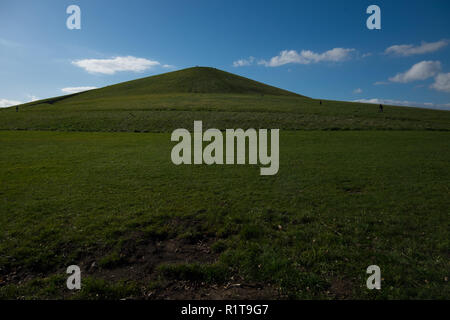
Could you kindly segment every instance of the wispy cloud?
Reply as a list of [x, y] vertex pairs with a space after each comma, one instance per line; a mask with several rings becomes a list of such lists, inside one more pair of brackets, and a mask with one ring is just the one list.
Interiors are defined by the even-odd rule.
[[28, 100], [27, 102], [31, 102], [35, 101], [40, 100], [40, 98], [34, 95], [27, 94]]
[[307, 64], [323, 62], [337, 62], [344, 61], [350, 58], [351, 53], [356, 49], [344, 48], [336, 48], [329, 50], [322, 53], [316, 53], [310, 50], [303, 50], [299, 53], [295, 50], [285, 50], [281, 51], [279, 55], [273, 57], [268, 61], [262, 60], [257, 63], [270, 67], [278, 67], [283, 65], [292, 63], [297, 64]]
[[4, 99], [0, 99], [0, 108], [4, 108], [16, 105], [22, 104], [24, 102], [19, 101]]
[[39, 97], [33, 95], [27, 94], [27, 98], [26, 101], [22, 101], [5, 99], [0, 99], [0, 108], [5, 108], [9, 107], [26, 103], [36, 101], [40, 99]]
[[352, 91], [354, 92], [352, 93], [356, 94], [360, 94], [364, 91], [360, 88], [358, 88]]
[[253, 56], [248, 57], [250, 58], [244, 59], [240, 59], [233, 62], [233, 66], [236, 67], [240, 67], [252, 65], [254, 63], [255, 59]]
[[89, 90], [95, 89], [98, 87], [83, 86], [85, 87], [70, 87], [62, 88], [61, 90], [63, 93], [72, 94]]
[[107, 74], [110, 75], [123, 71], [140, 72], [144, 71], [152, 67], [160, 66], [161, 64], [157, 61], [150, 60], [143, 58], [139, 58], [131, 56], [126, 56], [122, 57], [116, 57], [109, 59], [87, 59], [72, 61], [72, 64], [82, 68], [88, 72], [93, 73]]
[[440, 40], [442, 41], [432, 42], [433, 43], [422, 42], [420, 45], [416, 46], [410, 44], [408, 45], [394, 45], [386, 49], [385, 52], [387, 54], [392, 54], [400, 56], [407, 56], [416, 55], [434, 52], [448, 45], [449, 41], [447, 40]]
[[430, 86], [431, 88], [439, 91], [448, 92], [450, 93], [450, 73], [439, 73], [435, 78], [435, 82]]
[[426, 108], [439, 109], [450, 110], [450, 104], [437, 104], [429, 102], [413, 102], [413, 101], [386, 99], [373, 98], [371, 99], [362, 99], [354, 100], [353, 102], [367, 103], [372, 104], [382, 104], [387, 105], [402, 106], [417, 107]]
[[415, 64], [410, 69], [403, 73], [399, 73], [393, 77], [389, 78], [390, 82], [406, 83], [415, 81], [420, 80], [424, 80], [432, 77], [439, 73], [441, 69], [441, 63], [438, 61], [422, 61]]

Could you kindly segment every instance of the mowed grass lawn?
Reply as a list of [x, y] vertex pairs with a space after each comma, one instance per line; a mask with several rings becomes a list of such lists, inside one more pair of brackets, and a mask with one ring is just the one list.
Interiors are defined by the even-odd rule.
[[[280, 137], [280, 170], [276, 176], [259, 176], [259, 166], [242, 165], [226, 166], [174, 166], [169, 158], [173, 144], [168, 133], [108, 133], [9, 131], [0, 132], [0, 298], [105, 298], [146, 297], [148, 291], [163, 292], [166, 287], [182, 281], [198, 287], [211, 288], [232, 283], [248, 284], [271, 288], [268, 298], [448, 298], [450, 294], [447, 280], [449, 268], [449, 133], [433, 131], [282, 131]], [[155, 243], [169, 250], [168, 243], [203, 244], [204, 256], [193, 261], [186, 257], [155, 261], [146, 269], [140, 269], [134, 253]], [[72, 294], [65, 288], [65, 269], [70, 263], [82, 266], [83, 290]], [[366, 288], [366, 267], [374, 264], [381, 267], [383, 289], [371, 291]], [[107, 281], [101, 280], [115, 270], [123, 270]], [[132, 274], [135, 268], [140, 270], [138, 276]]]

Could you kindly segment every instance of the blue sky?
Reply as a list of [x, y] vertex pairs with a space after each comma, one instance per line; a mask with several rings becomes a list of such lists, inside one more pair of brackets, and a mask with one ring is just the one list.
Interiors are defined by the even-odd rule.
[[[16, 103], [56, 96], [86, 88], [101, 86], [198, 65], [214, 67], [316, 98], [352, 101], [356, 100], [444, 108], [450, 108], [450, 1], [442, 0], [426, 1], [336, 0], [292, 1], [205, 0], [163, 1], [41, 0], [0, 0], [0, 107]], [[367, 7], [374, 4], [381, 8], [381, 30], [370, 30], [366, 27]], [[73, 3], [81, 8], [81, 30], [68, 30], [66, 8]]]

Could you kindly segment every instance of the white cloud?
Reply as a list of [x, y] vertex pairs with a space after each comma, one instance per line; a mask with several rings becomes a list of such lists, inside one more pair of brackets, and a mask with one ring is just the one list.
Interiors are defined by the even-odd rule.
[[450, 73], [440, 73], [435, 77], [435, 81], [430, 87], [436, 90], [450, 93]]
[[88, 87], [70, 87], [62, 88], [61, 90], [63, 93], [72, 94], [89, 90], [95, 89], [98, 87], [90, 87], [86, 86]]
[[409, 45], [394, 45], [386, 49], [385, 52], [387, 54], [392, 54], [402, 56], [407, 56], [434, 52], [444, 47], [448, 44], [448, 40], [443, 40], [435, 42], [430, 43], [422, 42], [419, 46]]
[[40, 100], [40, 98], [36, 96], [27, 94], [28, 99], [29, 97], [28, 102], [33, 102], [39, 100]]
[[354, 90], [353, 93], [355, 94], [359, 94], [363, 92], [364, 91], [360, 88], [358, 88]]
[[131, 56], [125, 56], [123, 57], [116, 57], [109, 59], [87, 59], [72, 61], [72, 64], [82, 68], [91, 73], [98, 73], [111, 75], [117, 72], [124, 71], [141, 72], [153, 67], [161, 65], [158, 61], [154, 61], [143, 58], [138, 58]]
[[387, 99], [371, 98], [373, 99], [362, 99], [354, 100], [353, 102], [367, 103], [372, 104], [378, 104], [391, 105], [400, 106], [419, 107], [423, 108], [442, 109], [447, 110], [450, 108], [450, 104], [437, 104], [429, 102], [422, 103], [420, 102], [407, 101]]
[[389, 82], [383, 81], [378, 81], [373, 84], [377, 86], [380, 85], [385, 85], [389, 84]]
[[236, 61], [233, 62], [233, 66], [236, 67], [240, 67], [252, 65], [255, 59], [255, 58], [251, 56], [247, 59], [240, 59]]
[[22, 104], [39, 100], [40, 98], [36, 96], [28, 94], [26, 95], [29, 98], [25, 100], [27, 101], [21, 101], [5, 99], [0, 99], [0, 108], [6, 108], [8, 107]]
[[414, 65], [407, 71], [403, 73], [400, 73], [388, 79], [393, 82], [405, 83], [420, 80], [424, 80], [434, 76], [441, 70], [441, 63], [438, 61], [423, 61]]
[[0, 108], [4, 108], [16, 105], [22, 104], [24, 102], [19, 101], [4, 99], [0, 99]]
[[291, 63], [301, 64], [305, 64], [316, 63], [325, 61], [332, 62], [336, 62], [343, 61], [349, 58], [352, 51], [355, 51], [355, 49], [335, 48], [322, 53], [316, 53], [312, 51], [308, 50], [303, 50], [299, 53], [294, 50], [285, 50], [281, 51], [279, 55], [271, 58], [269, 61], [262, 60], [257, 63], [264, 65], [270, 67], [276, 67]]

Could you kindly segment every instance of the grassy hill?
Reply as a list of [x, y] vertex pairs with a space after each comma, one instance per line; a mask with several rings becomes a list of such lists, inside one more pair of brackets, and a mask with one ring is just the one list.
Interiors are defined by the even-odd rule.
[[230, 73], [213, 68], [205, 67], [195, 67], [126, 82], [91, 91], [83, 95], [83, 98], [100, 97], [135, 96], [137, 95], [150, 94], [196, 93], [204, 93], [209, 94], [213, 93], [230, 94], [244, 94], [265, 95], [288, 96], [294, 96], [301, 97], [300, 95], [259, 82]]
[[196, 67], [140, 79], [72, 95], [47, 99], [19, 106], [19, 112], [15, 112], [15, 107], [0, 110], [0, 130], [108, 131], [169, 132], [181, 127], [191, 127], [194, 120], [202, 119], [205, 126], [223, 129], [228, 128], [278, 128], [288, 130], [442, 130], [446, 131], [450, 129], [450, 112], [413, 108], [386, 106], [384, 113], [379, 113], [377, 105], [332, 101], [324, 101], [320, 106], [319, 101], [212, 68]]
[[[450, 151], [449, 144], [450, 112], [389, 106], [380, 114], [376, 105], [314, 100], [211, 68], [192, 68], [72, 95], [47, 99], [0, 111], [0, 299], [53, 299], [57, 298], [112, 299], [221, 299], [234, 298], [286, 299], [449, 299], [448, 268], [449, 264], [448, 209], [450, 205], [448, 194]], [[260, 176], [258, 165], [175, 165], [170, 161], [170, 130], [182, 127], [192, 129], [193, 120], [202, 120], [205, 128], [280, 128], [280, 169], [276, 176]], [[73, 263], [82, 269], [82, 290], [74, 292], [66, 289], [66, 267]], [[381, 290], [366, 290], [367, 266], [380, 265], [383, 280]]]

